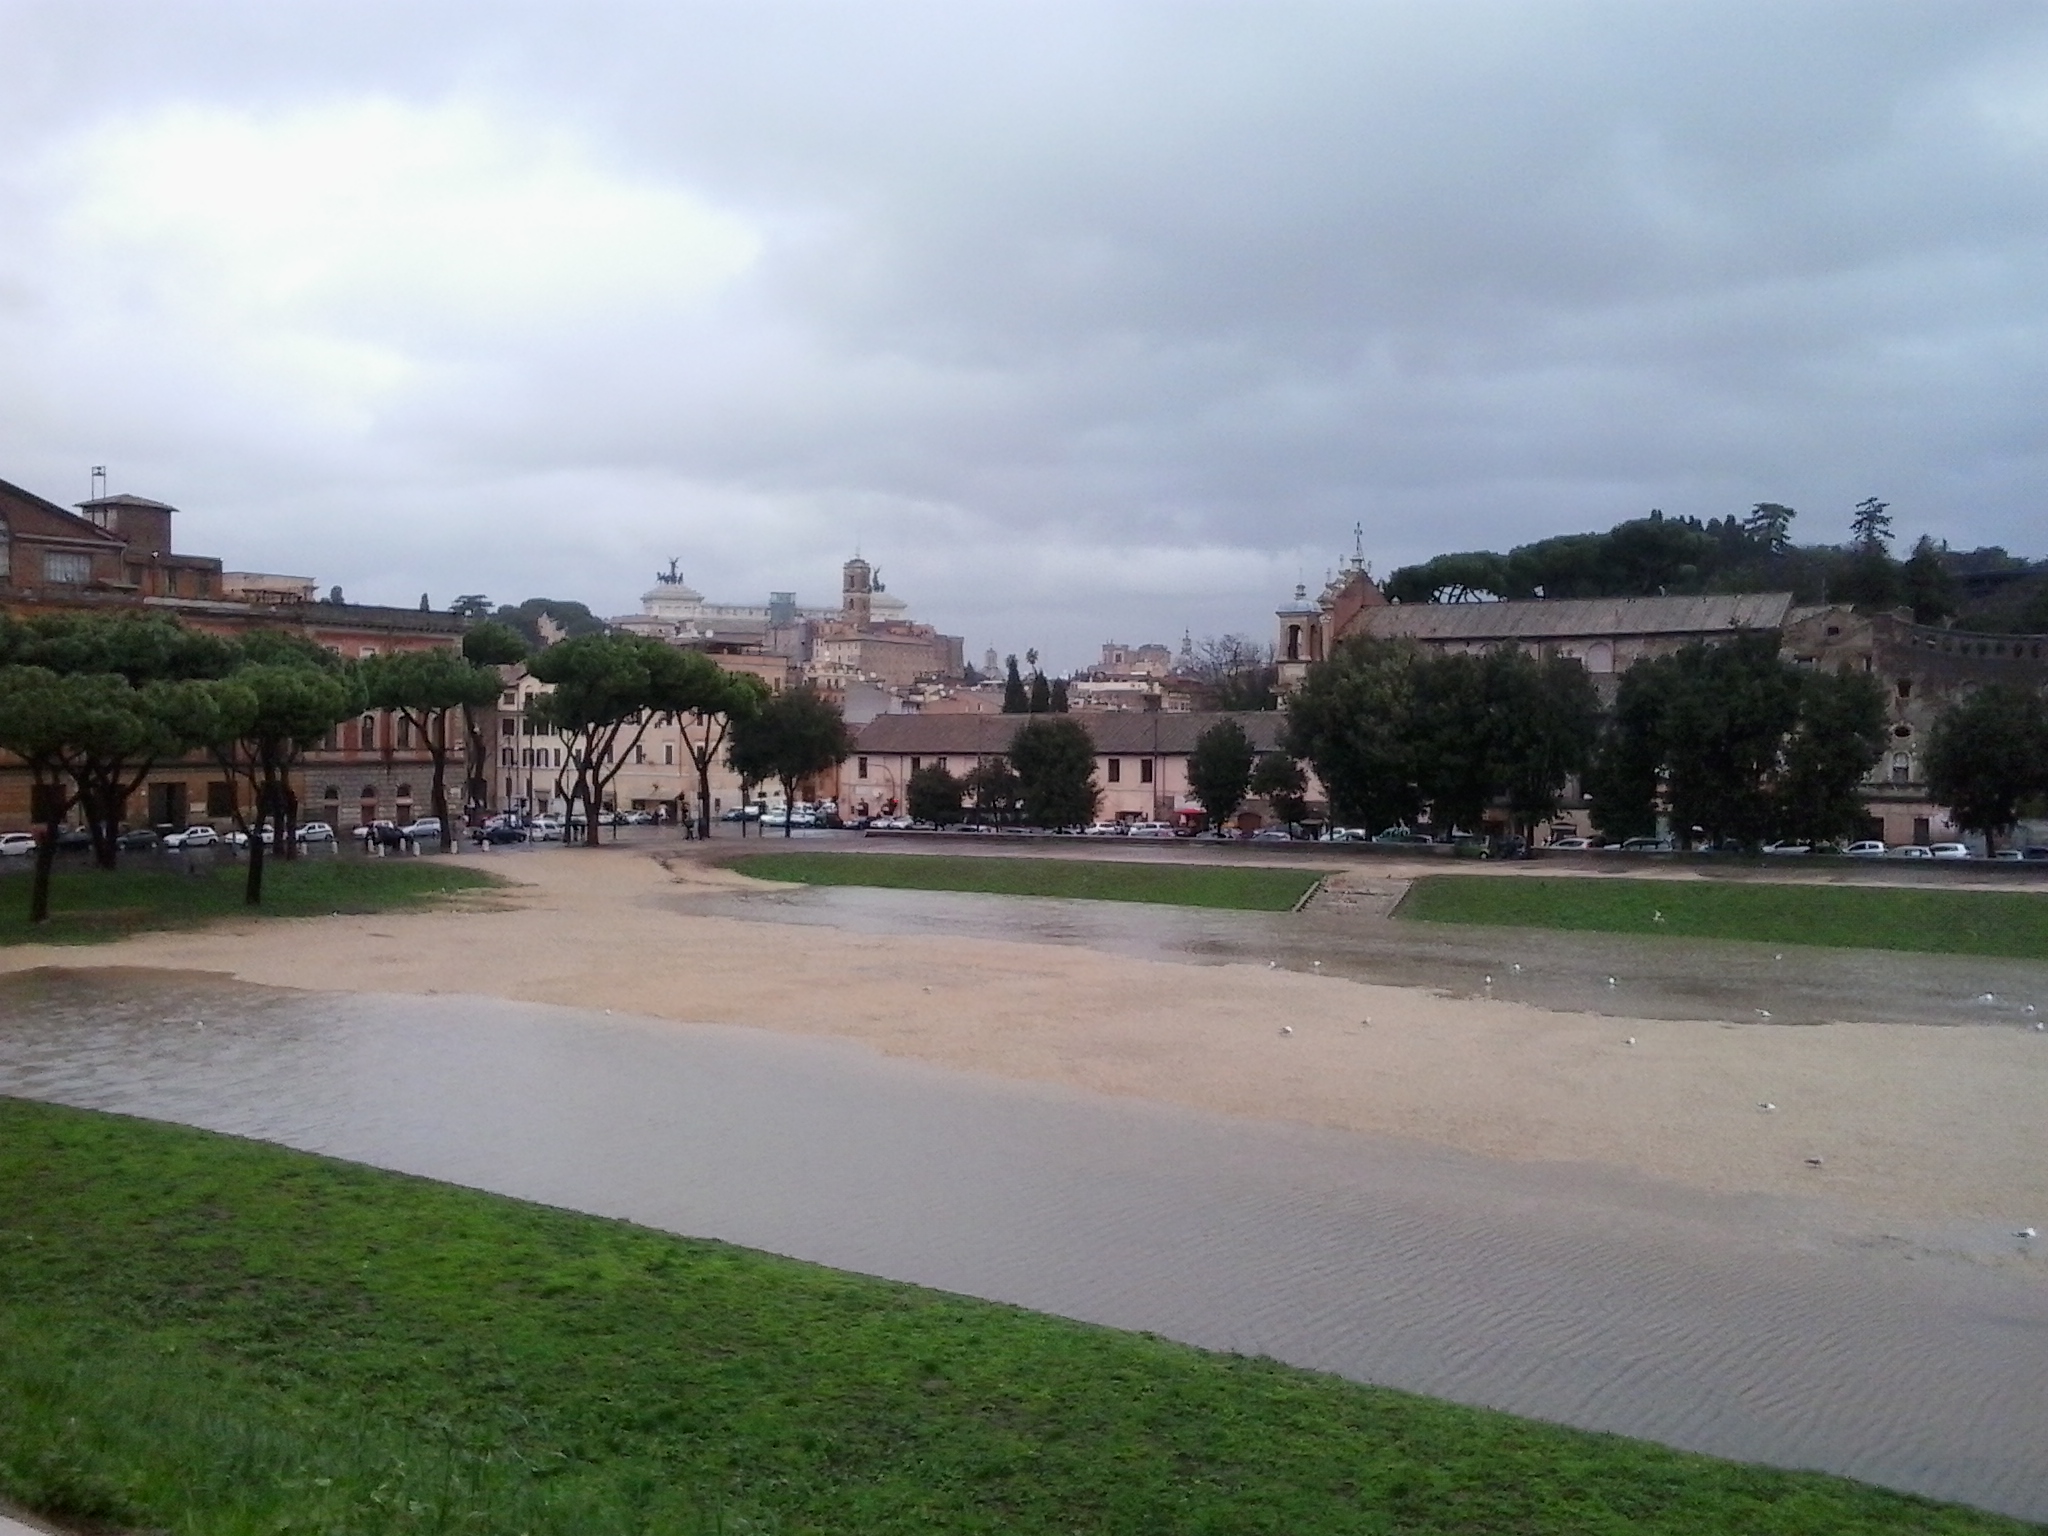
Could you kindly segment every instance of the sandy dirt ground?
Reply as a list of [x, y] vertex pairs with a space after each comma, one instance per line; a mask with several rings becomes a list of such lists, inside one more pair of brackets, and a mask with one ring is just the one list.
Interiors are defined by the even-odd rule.
[[158, 967], [214, 971], [262, 984], [321, 990], [487, 996], [853, 1039], [885, 1052], [954, 1067], [1249, 1116], [1423, 1140], [1493, 1157], [1609, 1165], [1715, 1193], [1825, 1196], [1876, 1222], [2048, 1224], [2048, 1036], [2014, 1029], [1847, 1024], [1802, 1028], [1625, 1019], [1536, 1009], [1259, 967], [1138, 961], [1070, 947], [937, 937], [887, 938], [678, 914], [663, 905], [679, 889], [742, 879], [699, 860], [615, 848], [463, 860], [525, 883], [412, 914], [263, 921], [84, 948], [23, 946], [0, 953], [0, 972], [39, 967]]

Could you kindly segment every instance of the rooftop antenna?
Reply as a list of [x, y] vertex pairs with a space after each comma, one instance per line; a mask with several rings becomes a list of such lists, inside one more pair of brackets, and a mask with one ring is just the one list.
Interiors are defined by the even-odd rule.
[[103, 497], [106, 490], [107, 470], [105, 465], [93, 465], [91, 469], [91, 499], [97, 500]]

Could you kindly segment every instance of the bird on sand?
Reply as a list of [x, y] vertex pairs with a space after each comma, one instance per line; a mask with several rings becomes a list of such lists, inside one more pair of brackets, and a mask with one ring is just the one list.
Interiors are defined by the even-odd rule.
[[1755, 1012], [1760, 1019], [1767, 1020], [1771, 1019], [1772, 1015], [1769, 1010], [1761, 1009], [1756, 1009]]
[[1612, 976], [1606, 977], [1606, 985], [1614, 988], [1617, 984], [1617, 979]]
[[1808, 1166], [1818, 1168], [1824, 1166], [1824, 1160], [1820, 1157], [1807, 1157], [1805, 1161]]
[[1775, 1112], [1777, 1107], [1774, 1103], [1766, 1101], [1759, 1103], [1758, 1108], [1761, 1112]]
[[1632, 1036], [1626, 1038], [1626, 1044], [1631, 1047], [1635, 1046], [1637, 1043], [1637, 1038]]
[[2023, 1240], [2033, 1240], [2038, 1234], [2036, 1229], [2030, 1226], [2018, 1230], [2014, 1235]]
[[1290, 1036], [1293, 1032], [1292, 1026], [1283, 1025], [1278, 1032], [1283, 1036]]
[[1268, 963], [1268, 969], [1277, 969], [1277, 961], [1269, 960]]
[[1990, 1005], [1995, 1004], [1996, 998], [1994, 994], [1988, 992], [1979, 995], [1976, 1000], [1979, 1005]]

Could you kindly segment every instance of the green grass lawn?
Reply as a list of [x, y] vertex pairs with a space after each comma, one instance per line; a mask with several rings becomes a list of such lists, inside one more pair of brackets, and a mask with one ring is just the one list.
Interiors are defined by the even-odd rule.
[[1136, 863], [1061, 858], [790, 853], [745, 854], [728, 862], [733, 870], [759, 879], [821, 885], [843, 885], [1120, 901], [1260, 911], [1290, 910], [1320, 878], [1316, 873], [1266, 867]]
[[1190, 1536], [1397, 1532], [1412, 1536], [2021, 1532], [2021, 1524], [1820, 1475], [1769, 1471], [1515, 1418], [758, 1254], [175, 1126], [0, 1099], [0, 1483], [0, 1494], [54, 1518], [206, 1536], [280, 1531], [594, 1536], [688, 1532]]
[[1684, 882], [1601, 877], [1496, 877], [1444, 875], [1418, 878], [1394, 913], [1407, 920], [1748, 940], [1773, 943], [2048, 959], [2048, 893], [1841, 886], [1737, 880]]
[[498, 877], [432, 857], [371, 859], [322, 855], [266, 860], [263, 906], [252, 910], [242, 901], [247, 864], [240, 858], [211, 860], [189, 873], [153, 853], [124, 855], [120, 868], [110, 872], [65, 862], [53, 876], [51, 920], [36, 927], [27, 922], [30, 884], [26, 871], [0, 878], [0, 944], [100, 942], [141, 931], [186, 926], [226, 917], [319, 915], [372, 912], [418, 904], [441, 893], [503, 884]]

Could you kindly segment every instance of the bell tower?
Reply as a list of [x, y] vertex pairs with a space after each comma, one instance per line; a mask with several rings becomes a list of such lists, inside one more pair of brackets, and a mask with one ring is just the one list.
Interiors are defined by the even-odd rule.
[[867, 632], [871, 626], [871, 610], [873, 587], [873, 573], [869, 563], [857, 555], [843, 565], [842, 592], [842, 616], [845, 622], [859, 632]]

